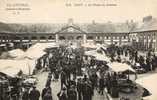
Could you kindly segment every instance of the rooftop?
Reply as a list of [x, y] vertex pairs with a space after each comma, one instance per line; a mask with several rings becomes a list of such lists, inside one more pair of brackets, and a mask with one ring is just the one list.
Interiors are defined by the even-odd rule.
[[64, 33], [71, 32], [71, 33], [73, 32], [77, 33], [81, 32], [86, 33], [126, 33], [135, 32], [152, 31], [157, 30], [157, 19], [150, 17], [146, 18], [143, 18], [143, 21], [141, 26], [139, 28], [138, 25], [139, 23], [132, 21], [134, 20], [127, 21], [123, 23], [114, 23], [110, 22], [102, 23], [98, 23], [93, 20], [91, 23], [76, 23], [71, 19], [66, 23], [54, 24], [56, 23], [43, 23], [37, 24], [39, 23], [33, 24], [34, 23], [20, 24], [14, 24], [4, 23], [0, 23], [0, 32], [3, 33], [56, 33], [60, 32]]

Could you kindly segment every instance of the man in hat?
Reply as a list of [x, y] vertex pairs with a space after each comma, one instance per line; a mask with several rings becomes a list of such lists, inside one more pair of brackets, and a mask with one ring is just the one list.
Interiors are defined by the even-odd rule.
[[93, 92], [92, 87], [90, 83], [90, 82], [85, 81], [83, 85], [83, 89], [82, 93], [83, 97], [83, 100], [92, 100]]
[[66, 74], [64, 70], [62, 70], [61, 75], [61, 90], [63, 87], [63, 85], [67, 86], [66, 81]]
[[22, 100], [29, 100], [29, 90], [30, 89], [26, 88], [25, 89], [22, 96]]
[[41, 95], [43, 100], [44, 95], [48, 92], [46, 91], [51, 91], [52, 90], [51, 87], [46, 85], [46, 87], [42, 90], [42, 94]]
[[47, 91], [43, 97], [42, 100], [53, 100], [52, 95], [52, 94], [51, 90], [47, 90]]
[[59, 100], [68, 100], [68, 98], [67, 91], [65, 87], [63, 87], [63, 88], [57, 95]]
[[29, 96], [30, 100], [39, 100], [40, 94], [39, 90], [36, 89], [36, 86], [33, 86], [33, 88], [30, 92]]
[[99, 80], [99, 92], [102, 96], [103, 95], [104, 87], [104, 85], [105, 81], [103, 77], [102, 76]]
[[68, 91], [67, 95], [68, 93], [68, 100], [77, 100], [77, 93], [75, 89], [75, 86], [73, 84]]
[[82, 95], [83, 83], [80, 77], [77, 82], [77, 88], [78, 96], [78, 100], [82, 100]]

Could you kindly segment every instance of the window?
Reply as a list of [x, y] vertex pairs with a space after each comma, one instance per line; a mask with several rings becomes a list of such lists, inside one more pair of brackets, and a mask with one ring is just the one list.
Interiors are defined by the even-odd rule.
[[69, 40], [73, 40], [75, 38], [73, 36], [69, 36], [68, 39]]
[[20, 37], [15, 37], [15, 40], [20, 40]]
[[41, 40], [45, 40], [47, 38], [45, 36], [41, 36], [40, 38]]
[[87, 39], [89, 40], [93, 40], [93, 36], [88, 36]]
[[28, 40], [29, 38], [28, 37], [24, 37], [24, 40]]
[[97, 39], [100, 39], [100, 36], [97, 36]]
[[34, 36], [30, 39], [34, 40], [37, 40], [37, 37]]
[[60, 40], [65, 40], [65, 37], [64, 36], [60, 36], [59, 39]]
[[51, 36], [49, 36], [48, 39], [53, 39], [51, 40], [55, 39]]
[[126, 36], [122, 37], [125, 39], [126, 39]]
[[82, 36], [77, 36], [76, 39], [78, 40], [82, 39]]
[[5, 41], [6, 37], [5, 36], [2, 37]]

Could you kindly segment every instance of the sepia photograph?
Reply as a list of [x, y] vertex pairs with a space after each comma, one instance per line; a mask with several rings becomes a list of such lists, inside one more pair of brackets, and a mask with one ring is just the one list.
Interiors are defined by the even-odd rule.
[[157, 1], [155, 0], [0, 0], [0, 100], [157, 100], [157, 40]]

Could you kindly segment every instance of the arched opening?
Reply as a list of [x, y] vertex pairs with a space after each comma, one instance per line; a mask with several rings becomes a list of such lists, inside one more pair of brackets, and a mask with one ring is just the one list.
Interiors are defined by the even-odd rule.
[[81, 40], [82, 38], [82, 36], [77, 36], [76, 38], [77, 40]]
[[38, 37], [34, 36], [30, 38], [33, 40], [37, 40], [37, 38]]
[[54, 37], [50, 36], [47, 38], [50, 40], [54, 40]]
[[15, 40], [20, 40], [20, 37], [17, 37], [16, 35]]
[[24, 37], [24, 40], [28, 40], [29, 38], [28, 37]]
[[60, 36], [59, 39], [60, 40], [65, 40], [65, 37], [64, 36]]
[[2, 37], [4, 41], [6, 38], [5, 36]]
[[126, 39], [126, 36], [122, 37], [125, 39]]
[[93, 36], [89, 36], [88, 35], [87, 40], [93, 40], [94, 39]]
[[106, 36], [107, 41], [109, 38], [109, 36]]
[[68, 39], [69, 40], [73, 40], [75, 38], [73, 36], [69, 36]]
[[42, 40], [46, 40], [46, 37], [45, 36], [41, 36], [40, 39]]

